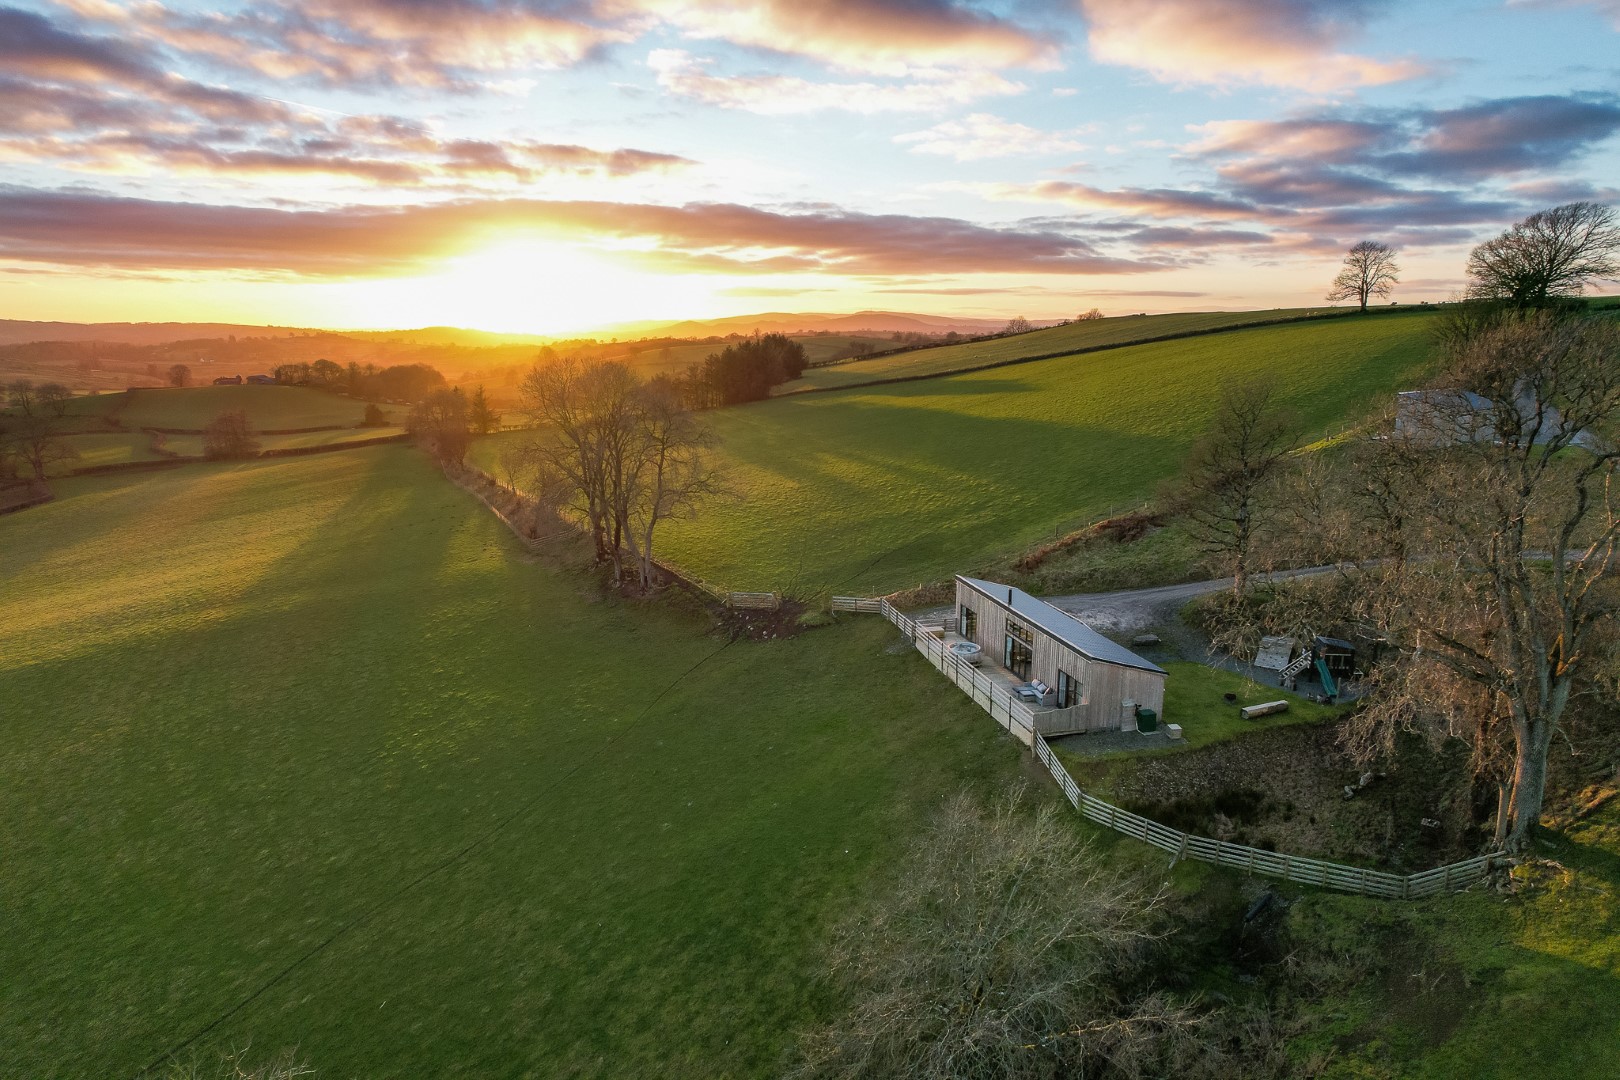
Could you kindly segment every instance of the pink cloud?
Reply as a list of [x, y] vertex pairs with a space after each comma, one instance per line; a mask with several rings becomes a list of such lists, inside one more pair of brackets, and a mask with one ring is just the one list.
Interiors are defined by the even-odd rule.
[[1326, 91], [1388, 83], [1422, 76], [1427, 68], [1412, 59], [1380, 60], [1338, 51], [1366, 19], [1370, 5], [1354, 0], [1080, 0], [1089, 24], [1089, 48], [1097, 60], [1146, 70], [1165, 83], [1257, 84]]

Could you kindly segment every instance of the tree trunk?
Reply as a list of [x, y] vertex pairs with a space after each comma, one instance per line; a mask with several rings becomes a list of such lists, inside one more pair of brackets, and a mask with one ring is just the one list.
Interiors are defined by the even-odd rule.
[[1551, 725], [1545, 720], [1529, 721], [1525, 735], [1516, 745], [1514, 770], [1510, 785], [1511, 794], [1508, 806], [1509, 828], [1506, 843], [1507, 850], [1515, 855], [1528, 849], [1533, 831], [1539, 824], [1544, 800], [1547, 769], [1547, 752], [1551, 734]]

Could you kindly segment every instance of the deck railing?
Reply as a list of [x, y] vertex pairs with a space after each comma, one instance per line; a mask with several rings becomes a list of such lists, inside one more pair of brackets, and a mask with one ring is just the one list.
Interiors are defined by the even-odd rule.
[[1037, 715], [988, 677], [950, 652], [943, 641], [882, 599], [834, 597], [833, 611], [880, 613], [910, 639], [918, 651], [993, 717], [1000, 725], [1032, 749], [1076, 810], [1089, 820], [1172, 854], [1172, 864], [1186, 857], [1224, 867], [1338, 891], [1389, 899], [1415, 899], [1463, 888], [1487, 877], [1504, 855], [1496, 851], [1408, 876], [1267, 850], [1183, 832], [1084, 793], [1040, 733]]

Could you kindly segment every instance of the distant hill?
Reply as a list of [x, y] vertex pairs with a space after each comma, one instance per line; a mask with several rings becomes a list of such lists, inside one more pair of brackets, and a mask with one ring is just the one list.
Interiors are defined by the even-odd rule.
[[239, 324], [166, 322], [144, 323], [86, 323], [0, 319], [0, 345], [52, 341], [88, 341], [148, 345], [168, 344], [175, 341], [237, 337], [287, 337], [319, 332], [301, 328]]
[[[236, 338], [280, 338], [333, 335], [364, 341], [419, 345], [482, 348], [504, 345], [539, 345], [561, 341], [563, 336], [493, 332], [442, 326], [394, 330], [335, 330], [269, 325], [167, 322], [137, 323], [128, 322], [88, 323], [0, 319], [0, 346], [51, 341], [120, 343], [134, 345], [162, 345], [176, 342]], [[802, 313], [767, 313], [710, 320], [689, 320], [672, 324], [636, 323], [604, 328], [567, 338], [647, 337], [696, 338], [758, 332], [808, 333], [901, 332], [981, 334], [1001, 330], [1006, 320], [971, 319], [891, 312], [865, 311], [852, 314]]]
[[556, 340], [555, 336], [496, 333], [452, 327], [434, 327], [385, 331], [330, 330], [269, 325], [167, 322], [143, 323], [83, 323], [52, 321], [0, 320], [0, 345], [54, 341], [101, 342], [140, 345], [162, 345], [176, 342], [238, 338], [278, 338], [320, 336], [340, 336], [359, 340], [408, 344], [483, 347], [510, 344], [534, 345]]
[[812, 333], [822, 331], [844, 333], [867, 331], [883, 333], [903, 332], [980, 334], [1002, 330], [1007, 319], [977, 319], [879, 311], [863, 311], [851, 314], [773, 312], [708, 320], [689, 320], [657, 327], [649, 331], [672, 337], [699, 337], [737, 333]]

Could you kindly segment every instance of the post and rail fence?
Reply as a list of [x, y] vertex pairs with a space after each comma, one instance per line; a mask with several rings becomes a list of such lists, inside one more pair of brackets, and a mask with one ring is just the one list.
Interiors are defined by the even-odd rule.
[[1039, 731], [1034, 714], [1007, 691], [950, 652], [939, 637], [920, 629], [917, 622], [881, 598], [833, 597], [832, 611], [881, 614], [900, 630], [923, 656], [989, 713], [1004, 728], [1032, 750], [1078, 813], [1088, 820], [1172, 854], [1171, 865], [1186, 857], [1223, 867], [1337, 891], [1388, 899], [1416, 899], [1461, 889], [1486, 878], [1505, 855], [1493, 852], [1417, 873], [1403, 875], [1267, 850], [1187, 833], [1126, 810], [1083, 792]]

